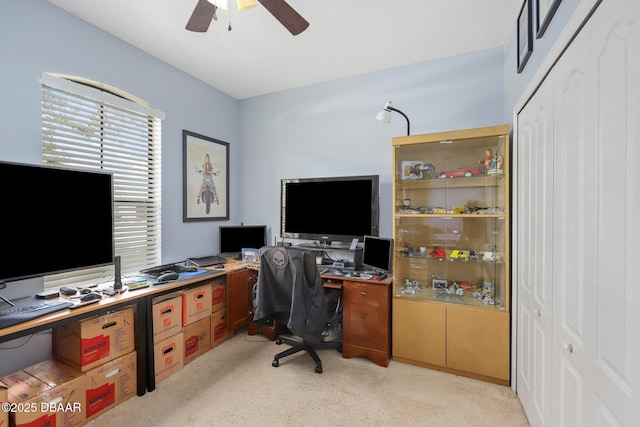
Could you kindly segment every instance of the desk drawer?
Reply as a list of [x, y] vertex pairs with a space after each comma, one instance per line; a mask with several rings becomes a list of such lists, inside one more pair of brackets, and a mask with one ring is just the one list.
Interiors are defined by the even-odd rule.
[[349, 282], [345, 281], [344, 286], [345, 300], [355, 304], [363, 304], [377, 307], [380, 306], [385, 294], [385, 288], [381, 286], [367, 283]]
[[379, 308], [370, 304], [349, 304], [344, 313], [347, 317], [344, 321], [345, 322], [344, 331], [344, 341], [351, 345], [375, 349], [379, 349], [383, 346], [381, 344], [380, 323], [380, 312]]

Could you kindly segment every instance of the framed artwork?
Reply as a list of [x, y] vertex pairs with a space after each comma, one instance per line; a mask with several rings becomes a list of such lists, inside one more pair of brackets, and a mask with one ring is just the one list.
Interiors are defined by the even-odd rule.
[[522, 7], [518, 16], [517, 29], [517, 72], [520, 73], [524, 68], [533, 50], [533, 40], [532, 17], [532, 0], [524, 0]]
[[191, 132], [183, 129], [183, 222], [195, 221], [228, 220], [229, 215], [229, 144], [225, 142]]
[[544, 34], [558, 7], [561, 1], [562, 0], [536, 0], [536, 38], [541, 38]]

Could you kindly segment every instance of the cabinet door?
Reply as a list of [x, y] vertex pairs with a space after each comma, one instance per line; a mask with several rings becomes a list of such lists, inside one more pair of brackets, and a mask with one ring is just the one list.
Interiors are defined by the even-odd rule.
[[249, 296], [248, 288], [249, 280], [249, 270], [240, 270], [242, 271], [232, 272], [227, 275], [228, 298], [227, 303], [227, 315], [229, 330], [232, 332], [239, 328], [248, 324], [248, 320], [249, 312], [251, 308], [248, 304]]
[[551, 420], [551, 357], [553, 320], [552, 311], [552, 266], [553, 260], [551, 247], [553, 236], [553, 78], [548, 78], [518, 116], [517, 177], [517, 187], [515, 199], [518, 235], [517, 240], [517, 260], [515, 281], [518, 285], [516, 350], [516, 385], [518, 394], [532, 426], [543, 426]]
[[399, 359], [442, 366], [446, 366], [446, 305], [421, 301], [406, 300], [394, 298], [392, 311], [393, 339], [392, 356]]
[[447, 355], [446, 359], [447, 367], [488, 377], [509, 381], [510, 374], [509, 351], [509, 314], [504, 312], [450, 305], [447, 308], [447, 320], [446, 324], [447, 334]]

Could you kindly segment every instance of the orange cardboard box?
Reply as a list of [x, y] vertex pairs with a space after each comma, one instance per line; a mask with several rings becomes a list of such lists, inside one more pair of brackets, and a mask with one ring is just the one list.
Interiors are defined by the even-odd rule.
[[182, 293], [173, 293], [165, 296], [154, 298], [152, 305], [153, 317], [153, 332], [154, 344], [181, 331], [182, 327]]
[[184, 366], [210, 350], [211, 340], [211, 324], [210, 319], [205, 318], [182, 328], [184, 344]]
[[224, 342], [227, 337], [227, 325], [226, 310], [223, 310], [214, 312], [211, 316], [211, 348], [213, 348]]
[[158, 383], [172, 374], [180, 370], [184, 365], [184, 342], [183, 333], [181, 332], [154, 345], [154, 370], [156, 383]]
[[56, 359], [84, 372], [106, 362], [134, 351], [134, 318], [133, 307], [121, 310], [92, 318], [70, 323], [54, 328], [53, 335], [53, 353]]
[[212, 305], [211, 284], [208, 284], [185, 290], [182, 295], [183, 299], [182, 313], [183, 315], [183, 326], [184, 326], [210, 316], [212, 312]]
[[69, 427], [83, 426], [86, 422], [85, 401], [85, 375], [79, 371], [54, 360], [46, 360], [5, 377], [0, 380], [9, 386], [8, 393], [8, 399], [10, 403], [17, 404], [16, 411], [10, 414], [11, 426], [18, 427], [52, 426]]
[[92, 420], [110, 409], [125, 401], [136, 394], [137, 390], [137, 354], [135, 351], [106, 363], [86, 372], [86, 411], [87, 421]]
[[[0, 410], [0, 427], [8, 427], [9, 421], [9, 413], [3, 410]], [[8, 401], [8, 394], [6, 386], [2, 384], [0, 384], [0, 404], [9, 402]]]
[[226, 276], [222, 276], [214, 279], [210, 282], [212, 287], [212, 313], [222, 309], [226, 308]]

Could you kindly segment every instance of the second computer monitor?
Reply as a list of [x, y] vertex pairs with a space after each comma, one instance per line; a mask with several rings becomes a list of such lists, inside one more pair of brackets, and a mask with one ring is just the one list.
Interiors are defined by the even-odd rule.
[[363, 244], [363, 258], [362, 263], [364, 269], [371, 270], [378, 272], [391, 273], [392, 271], [393, 257], [393, 239], [374, 236], [365, 236]]
[[266, 225], [248, 225], [246, 226], [220, 226], [219, 235], [220, 248], [219, 253], [238, 258], [241, 255], [242, 249], [259, 249], [267, 244], [267, 229]]

